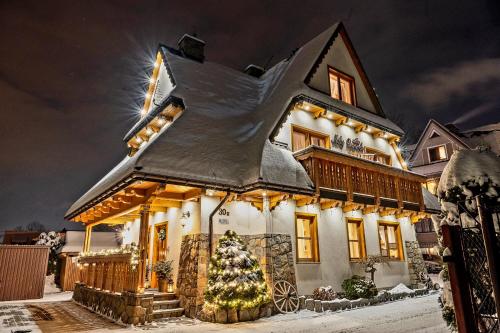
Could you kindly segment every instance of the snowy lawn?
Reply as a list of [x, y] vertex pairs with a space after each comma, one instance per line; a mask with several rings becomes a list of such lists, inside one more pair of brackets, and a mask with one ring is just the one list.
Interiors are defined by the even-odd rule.
[[[177, 333], [186, 332], [229, 332], [250, 333], [271, 332], [275, 333], [322, 332], [341, 332], [345, 333], [354, 332], [388, 333], [405, 332], [448, 332], [441, 317], [441, 312], [437, 302], [437, 294], [401, 300], [388, 303], [335, 313], [329, 312], [318, 313], [306, 310], [295, 313], [283, 315], [278, 315], [252, 322], [246, 322], [228, 325], [208, 323], [183, 317], [165, 320], [141, 327], [131, 327], [125, 328], [112, 323], [69, 300], [72, 293], [60, 293], [46, 296], [43, 300], [15, 302], [0, 302], [0, 333], [10, 333], [12, 329], [31, 329], [33, 333], [38, 332], [58, 333], [75, 331], [99, 333], [108, 332], [127, 333], [148, 331], [152, 333], [173, 332]], [[20, 316], [24, 318], [23, 326], [12, 325], [11, 320]], [[43, 311], [53, 317], [48, 321], [38, 318]]]
[[137, 327], [120, 330], [116, 332], [125, 332], [147, 330], [154, 332], [220, 332], [225, 331], [245, 333], [270, 332], [276, 333], [281, 332], [287, 333], [310, 332], [341, 332], [345, 333], [352, 332], [388, 333], [413, 332], [449, 332], [441, 316], [441, 311], [437, 303], [438, 294], [406, 299], [374, 306], [370, 306], [353, 310], [333, 313], [329, 312], [318, 313], [306, 310], [291, 314], [279, 315], [251, 322], [223, 325], [202, 322], [185, 318], [161, 322], [141, 328]]

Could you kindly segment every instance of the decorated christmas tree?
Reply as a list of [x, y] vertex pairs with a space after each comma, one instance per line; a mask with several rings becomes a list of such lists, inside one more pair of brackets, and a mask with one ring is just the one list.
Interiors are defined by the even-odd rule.
[[224, 309], [249, 309], [258, 307], [270, 301], [267, 291], [267, 286], [263, 274], [256, 257], [250, 254], [246, 247], [238, 235], [233, 231], [228, 230], [220, 240], [216, 249], [215, 253], [211, 258], [209, 269], [208, 282], [208, 286], [205, 295], [205, 299], [208, 306]]

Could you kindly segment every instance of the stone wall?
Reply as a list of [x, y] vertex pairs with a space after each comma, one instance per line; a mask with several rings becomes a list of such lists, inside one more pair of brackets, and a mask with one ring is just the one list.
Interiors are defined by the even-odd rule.
[[[204, 302], [204, 293], [207, 283], [207, 276], [209, 260], [208, 251], [208, 234], [196, 234], [194, 235], [185, 235], [182, 241], [177, 282], [177, 289], [179, 298], [181, 305], [185, 310], [185, 315], [191, 318], [196, 317], [201, 310]], [[239, 235], [247, 246], [249, 251], [257, 257], [264, 274], [269, 290], [272, 290], [272, 285], [273, 281], [281, 280], [286, 280], [296, 287], [296, 283], [295, 270], [292, 249], [291, 236], [284, 234], [262, 234], [258, 235]], [[222, 235], [214, 235], [214, 249], [217, 241]]]
[[418, 241], [405, 241], [406, 252], [407, 256], [407, 260], [410, 277], [410, 282], [411, 288], [418, 288], [420, 283], [421, 285], [423, 281], [420, 278], [420, 273], [426, 273], [426, 269], [422, 254], [419, 246]]
[[76, 302], [88, 308], [93, 311], [109, 318], [117, 322], [136, 325], [152, 321], [153, 305], [153, 294], [143, 293], [145, 294], [139, 294], [124, 292], [121, 294], [117, 294], [86, 287], [84, 284], [76, 283], [73, 298]]

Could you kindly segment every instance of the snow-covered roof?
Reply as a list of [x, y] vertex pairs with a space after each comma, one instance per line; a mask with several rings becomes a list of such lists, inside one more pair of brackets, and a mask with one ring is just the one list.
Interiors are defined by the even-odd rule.
[[335, 100], [311, 88], [303, 82], [328, 43], [343, 28], [342, 24], [335, 24], [299, 49], [291, 58], [283, 60], [268, 70], [259, 78], [209, 61], [199, 62], [183, 57], [177, 50], [163, 46], [159, 47], [163, 60], [176, 84], [170, 95], [182, 101], [185, 109], [181, 116], [132, 156], [127, 157], [70, 207], [65, 216], [69, 219], [84, 206], [98, 199], [106, 192], [117, 188], [132, 177], [154, 176], [169, 181], [182, 181], [193, 184], [217, 185], [238, 192], [259, 184], [287, 189], [302, 193], [312, 193], [314, 186], [304, 168], [293, 157], [292, 152], [271, 143], [272, 135], [285, 119], [290, 104], [298, 96], [308, 96], [358, 120], [377, 125], [384, 130], [400, 134], [404, 133], [399, 127], [386, 118]]
[[[108, 249], [118, 248], [119, 246], [116, 239], [116, 234], [113, 232], [97, 232], [93, 231], [91, 235], [90, 251], [96, 251]], [[65, 237], [65, 244], [62, 248], [58, 250], [58, 253], [77, 253], [82, 251], [85, 237], [85, 231], [67, 231]]]
[[422, 191], [424, 202], [425, 210], [428, 212], [439, 212], [440, 210], [440, 204], [438, 198], [426, 189], [422, 187]]
[[465, 192], [468, 191], [467, 187], [469, 182], [474, 182], [480, 185], [484, 184], [488, 177], [496, 186], [500, 185], [500, 158], [490, 151], [483, 151], [476, 149], [474, 150], [465, 150], [455, 151], [451, 157], [441, 176], [438, 188], [438, 193], [444, 193], [449, 190], [458, 186]]
[[461, 131], [461, 133], [466, 134], [471, 134], [474, 132], [484, 132], [499, 131], [500, 129], [500, 122], [496, 122], [498, 123], [495, 123], [484, 125], [477, 127]]

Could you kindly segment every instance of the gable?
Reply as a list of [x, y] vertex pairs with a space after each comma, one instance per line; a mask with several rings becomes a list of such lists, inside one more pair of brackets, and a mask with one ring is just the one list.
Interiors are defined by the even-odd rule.
[[468, 148], [465, 144], [445, 127], [433, 120], [430, 120], [420, 137], [417, 143], [410, 159], [415, 166], [429, 163], [428, 148], [434, 147], [442, 145], [446, 146], [446, 150], [449, 157], [453, 151], [459, 148]]
[[346, 74], [354, 78], [356, 106], [375, 114], [383, 115], [380, 105], [372, 88], [349, 40], [345, 32], [341, 31], [335, 38], [331, 46], [326, 51], [320, 62], [316, 66], [313, 72], [306, 81], [311, 88], [318, 90], [330, 96], [329, 67]]
[[165, 99], [170, 94], [174, 87], [174, 83], [169, 73], [168, 69], [160, 52], [158, 52], [150, 80], [150, 84], [145, 96], [144, 105], [141, 114], [143, 116], [149, 113], [153, 109], [160, 106]]

